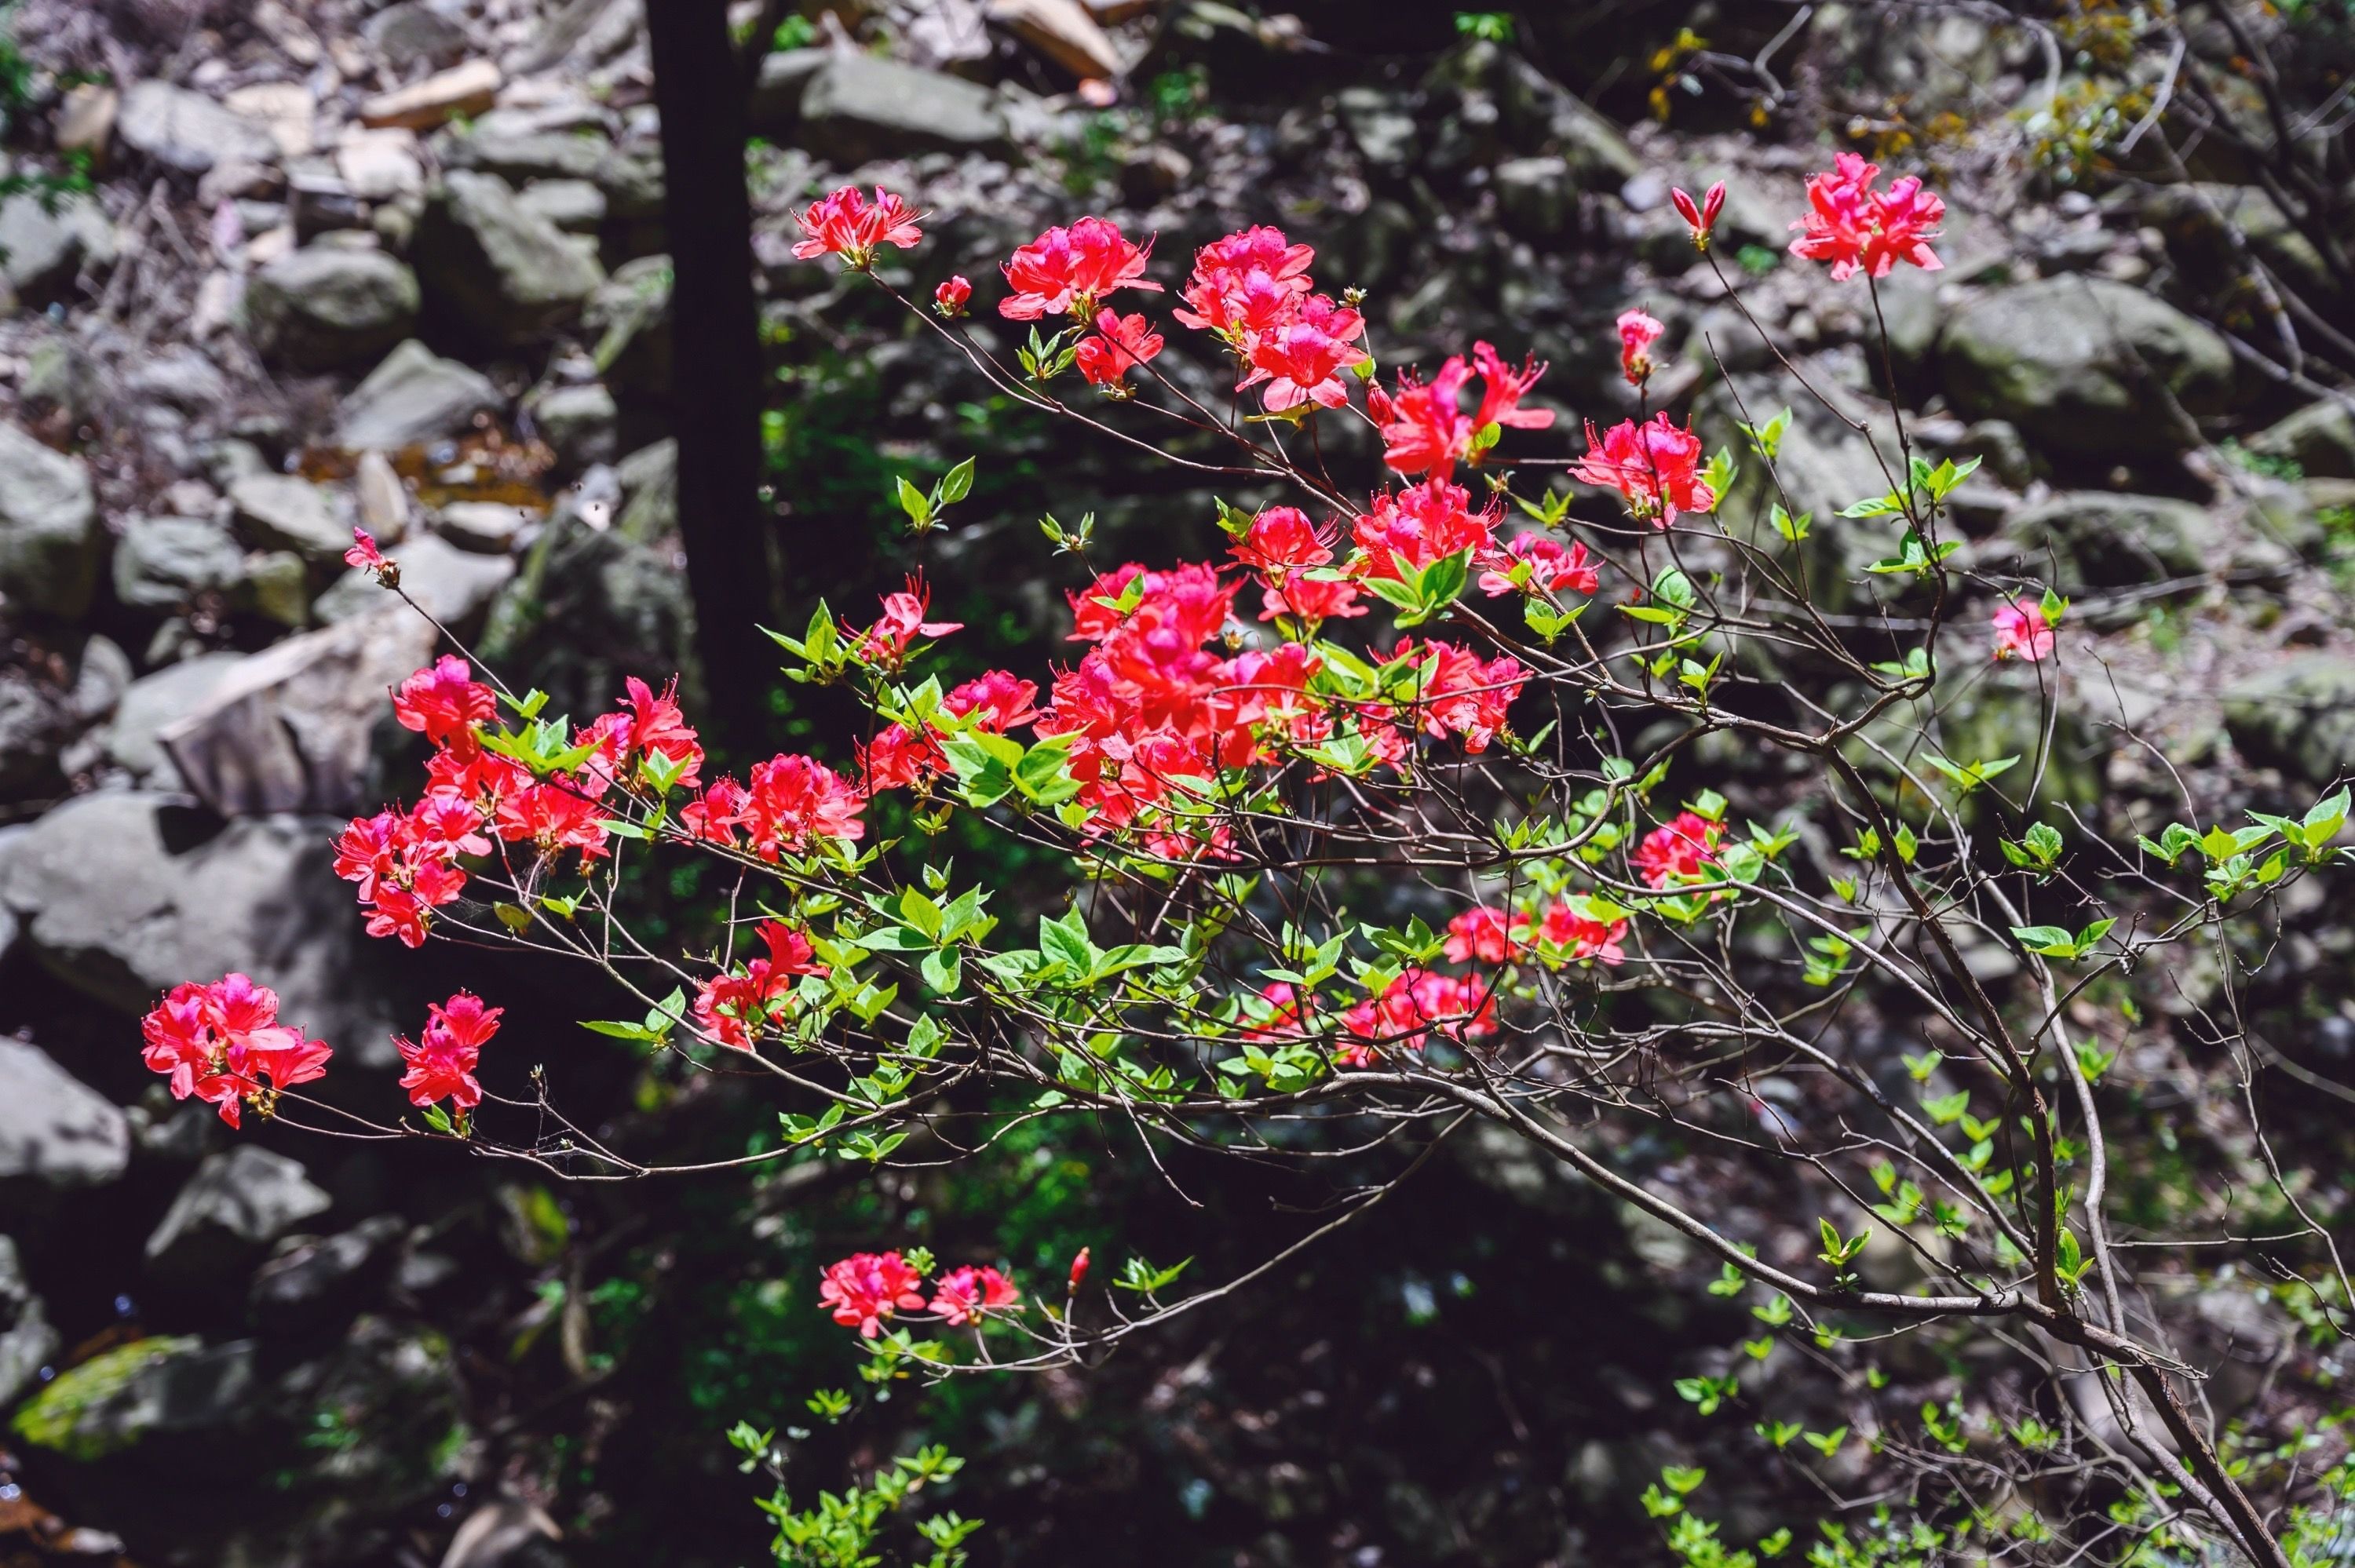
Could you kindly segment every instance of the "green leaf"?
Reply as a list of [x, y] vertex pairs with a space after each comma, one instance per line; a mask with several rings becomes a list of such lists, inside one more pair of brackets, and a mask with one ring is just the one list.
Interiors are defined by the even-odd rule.
[[973, 457], [967, 457], [949, 470], [940, 484], [941, 498], [944, 503], [954, 503], [966, 498], [970, 492], [975, 475], [975, 461]]
[[929, 521], [932, 511], [931, 499], [925, 493], [918, 489], [903, 475], [896, 480], [899, 503], [912, 523], [921, 525]]

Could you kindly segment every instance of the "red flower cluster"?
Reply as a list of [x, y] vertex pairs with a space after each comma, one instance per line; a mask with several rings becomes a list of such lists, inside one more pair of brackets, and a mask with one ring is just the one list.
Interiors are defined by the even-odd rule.
[[1448, 925], [1444, 951], [1450, 961], [1503, 965], [1534, 957], [1550, 967], [1593, 959], [1612, 967], [1625, 961], [1619, 943], [1629, 927], [1625, 917], [1600, 918], [1592, 913], [1589, 900], [1579, 898], [1551, 901], [1537, 919], [1518, 911], [1482, 906], [1459, 914]]
[[1571, 471], [1574, 479], [1620, 493], [1634, 515], [1665, 529], [1682, 513], [1706, 514], [1715, 506], [1719, 498], [1699, 472], [1702, 443], [1689, 428], [1677, 428], [1664, 409], [1645, 425], [1625, 420], [1602, 436], [1590, 420], [1586, 426], [1589, 451]]
[[1921, 179], [1911, 175], [1893, 182], [1884, 193], [1871, 189], [1881, 170], [1856, 154], [1838, 154], [1833, 171], [1814, 175], [1806, 186], [1810, 210], [1790, 227], [1802, 232], [1789, 248], [1793, 255], [1831, 263], [1831, 278], [1842, 281], [1862, 270], [1872, 279], [1886, 278], [1901, 260], [1926, 270], [1941, 270], [1944, 264], [1927, 242], [1938, 238], [1945, 212], [1944, 199], [1923, 189]]
[[844, 630], [855, 655], [862, 661], [893, 670], [903, 661], [916, 637], [937, 638], [963, 629], [963, 623], [928, 620], [931, 589], [920, 572], [908, 575], [903, 590], [883, 596], [879, 620], [864, 630], [846, 625]]
[[242, 973], [230, 973], [208, 985], [185, 983], [173, 987], [142, 1022], [143, 1058], [150, 1069], [167, 1075], [174, 1098], [195, 1097], [216, 1106], [221, 1118], [232, 1127], [240, 1126], [242, 1106], [249, 1101], [268, 1115], [282, 1090], [323, 1077], [332, 1051], [324, 1042], [308, 1040], [302, 1030], [278, 1023], [279, 999], [272, 990], [256, 985]]
[[1450, 556], [1471, 550], [1476, 559], [1492, 553], [1494, 529], [1502, 517], [1501, 503], [1495, 500], [1476, 514], [1469, 510], [1469, 492], [1435, 476], [1422, 484], [1374, 496], [1371, 510], [1356, 520], [1352, 535], [1364, 554], [1363, 575], [1373, 577], [1401, 579]]
[[1002, 270], [1014, 292], [999, 303], [1000, 314], [1011, 320], [1035, 320], [1050, 314], [1068, 314], [1083, 324], [1092, 319], [1103, 296], [1124, 286], [1161, 292], [1161, 286], [1142, 277], [1152, 242], [1141, 248], [1127, 240], [1114, 223], [1089, 216], [1068, 227], [1051, 227], [1031, 242], [1018, 249]]
[[1260, 225], [1225, 237], [1199, 249], [1182, 295], [1187, 306], [1172, 313], [1184, 326], [1217, 333], [1245, 369], [1237, 390], [1264, 384], [1263, 405], [1269, 412], [1283, 413], [1310, 406], [1338, 408], [1348, 402], [1348, 387], [1341, 373], [1363, 363], [1367, 355], [1356, 345], [1365, 331], [1360, 313], [1315, 291], [1306, 270], [1314, 258], [1313, 247], [1291, 243], [1280, 229]]
[[1493, 553], [1481, 563], [1486, 567], [1477, 584], [1491, 598], [1519, 590], [1513, 577], [1517, 568], [1527, 563], [1529, 586], [1557, 595], [1566, 589], [1591, 596], [1600, 590], [1600, 573], [1582, 543], [1574, 542], [1567, 547], [1542, 534], [1522, 534], [1509, 540], [1500, 554]]
[[421, 1044], [397, 1034], [392, 1040], [408, 1070], [400, 1081], [415, 1107], [429, 1107], [446, 1097], [462, 1115], [473, 1109], [482, 1100], [482, 1087], [474, 1075], [482, 1047], [496, 1033], [504, 1009], [485, 1008], [480, 997], [461, 991], [442, 1003], [431, 1005]]
[[855, 785], [805, 755], [783, 754], [754, 766], [749, 772], [749, 788], [724, 775], [678, 811], [679, 824], [695, 839], [750, 853], [773, 863], [785, 854], [808, 853], [821, 838], [853, 842], [864, 836], [864, 793]]
[[987, 1315], [1008, 1308], [1018, 1301], [1020, 1294], [1011, 1280], [994, 1267], [965, 1266], [941, 1277], [935, 1284], [935, 1291], [929, 1308], [952, 1327], [978, 1321]]
[[790, 991], [798, 976], [827, 974], [828, 966], [815, 961], [807, 934], [773, 919], [763, 921], [756, 932], [768, 950], [766, 956], [750, 959], [741, 972], [724, 972], [703, 981], [691, 1011], [705, 1038], [720, 1044], [749, 1051], [770, 1017], [772, 1008]]
[[1432, 639], [1416, 650], [1411, 639], [1402, 641], [1388, 658], [1394, 660], [1420, 655], [1422, 678], [1417, 705], [1424, 732], [1434, 737], [1458, 735], [1467, 753], [1479, 753], [1506, 726], [1508, 710], [1527, 679], [1527, 670], [1508, 655], [1484, 662], [1469, 650]]
[[2022, 600], [2002, 604], [1992, 616], [1994, 658], [2000, 661], [2016, 658], [2028, 662], [2038, 662], [2050, 656], [2056, 643], [2056, 633], [2040, 603]]
[[1075, 351], [1075, 365], [1085, 381], [1101, 387], [1125, 387], [1125, 374], [1160, 354], [1165, 339], [1151, 331], [1145, 316], [1139, 313], [1124, 317], [1110, 310], [1101, 310], [1096, 316], [1097, 332], [1082, 340]]
[[963, 316], [966, 311], [972, 290], [971, 282], [962, 275], [954, 275], [935, 287], [933, 298], [934, 310], [943, 317], [952, 319]]
[[1703, 867], [1716, 863], [1718, 848], [1725, 832], [1722, 824], [1685, 810], [1669, 822], [1651, 832], [1641, 841], [1632, 858], [1636, 872], [1648, 885], [1660, 889], [1678, 880], [1700, 878], [1705, 874]]
[[926, 1303], [920, 1288], [923, 1277], [906, 1264], [900, 1251], [879, 1254], [857, 1254], [828, 1266], [822, 1273], [819, 1305], [830, 1308], [833, 1320], [840, 1325], [858, 1328], [862, 1337], [874, 1338], [879, 1334], [882, 1321], [900, 1311], [921, 1310]]
[[[1546, 367], [1531, 356], [1518, 371], [1504, 364], [1489, 344], [1478, 342], [1470, 366], [1461, 355], [1451, 356], [1427, 385], [1402, 371], [1395, 396], [1370, 388], [1367, 405], [1385, 440], [1384, 462], [1401, 474], [1449, 478], [1456, 462], [1472, 457], [1493, 426], [1544, 429], [1553, 423], [1553, 412], [1519, 407]], [[1476, 373], [1484, 385], [1477, 410], [1467, 417], [1461, 408], [1461, 393]]]
[[1459, 1042], [1493, 1033], [1497, 1026], [1492, 990], [1480, 980], [1411, 967], [1393, 979], [1378, 996], [1362, 1000], [1341, 1014], [1341, 1027], [1347, 1038], [1334, 1056], [1341, 1065], [1361, 1067], [1372, 1065], [1380, 1052], [1393, 1049], [1421, 1050], [1433, 1033]]
[[910, 249], [922, 238], [918, 217], [897, 196], [877, 186], [871, 207], [855, 186], [845, 185], [796, 215], [804, 238], [794, 246], [792, 255], [806, 260], [826, 254], [837, 254], [849, 268], [864, 270], [872, 264], [876, 249], [886, 243]]
[[[897, 1251], [857, 1254], [827, 1266], [822, 1272], [819, 1306], [827, 1308], [835, 1323], [858, 1329], [864, 1338], [879, 1337], [883, 1322], [900, 1313], [922, 1310], [928, 1305], [922, 1292], [923, 1276]], [[995, 1267], [965, 1266], [942, 1276], [935, 1284], [929, 1309], [949, 1326], [960, 1326], [1015, 1308], [1020, 1293], [1012, 1280]], [[1072, 1289], [1085, 1272], [1084, 1248], [1072, 1266]]]

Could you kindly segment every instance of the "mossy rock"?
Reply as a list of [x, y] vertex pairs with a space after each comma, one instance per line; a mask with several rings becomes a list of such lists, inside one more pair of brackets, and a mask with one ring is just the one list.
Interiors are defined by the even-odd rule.
[[133, 1447], [155, 1434], [190, 1431], [224, 1425], [240, 1410], [252, 1388], [252, 1344], [241, 1341], [208, 1348], [197, 1337], [146, 1338], [100, 1354], [68, 1371], [15, 1413], [10, 1428], [26, 1444], [79, 1462], [93, 1462]]

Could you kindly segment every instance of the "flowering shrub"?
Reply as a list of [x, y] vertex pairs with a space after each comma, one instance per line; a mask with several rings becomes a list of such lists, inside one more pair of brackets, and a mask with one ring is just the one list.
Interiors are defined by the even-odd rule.
[[[1883, 616], [1828, 616], [1807, 524], [1770, 502], [1722, 515], [1745, 464], [1772, 482], [1787, 410], [1710, 454], [1691, 418], [1646, 406], [1555, 461], [1502, 450], [1556, 421], [1533, 397], [1547, 367], [1477, 342], [1426, 376], [1380, 368], [1357, 295], [1318, 292], [1313, 247], [1257, 226], [1201, 249], [1164, 313], [1149, 245], [1086, 217], [1015, 250], [995, 314], [1030, 326], [1012, 365], [956, 327], [974, 290], [960, 277], [901, 305], [1002, 397], [1146, 452], [1171, 427], [1217, 441], [1257, 503], [1221, 506], [1222, 559], [1103, 563], [1086, 527], [1041, 526], [1072, 569], [1069, 662], [944, 685], [924, 669], [932, 644], [956, 634], [915, 576], [863, 625], [822, 604], [782, 646], [791, 680], [849, 685], [873, 720], [853, 758], [785, 754], [716, 774], [672, 688], [633, 678], [610, 711], [576, 724], [453, 652], [400, 685], [393, 712], [433, 748], [415, 798], [349, 825], [336, 860], [376, 936], [506, 942], [581, 960], [632, 1000], [607, 1036], [773, 1078], [783, 1100], [779, 1160], [815, 1151], [880, 1164], [953, 1089], [987, 1086], [1017, 1116], [1119, 1116], [1153, 1139], [1225, 1138], [1284, 1159], [1280, 1124], [1365, 1118], [1378, 1139], [1430, 1142], [1476, 1118], [1515, 1134], [1703, 1248], [1774, 1331], [1837, 1359], [1846, 1337], [1981, 1320], [2074, 1348], [2137, 1389], [2120, 1428], [2221, 1536], [2270, 1564], [2282, 1549], [2169, 1377], [2178, 1359], [2127, 1299], [2105, 1198], [2101, 1076], [2137, 1024], [2133, 987], [2169, 948], [2215, 945], [2289, 885], [2339, 862], [2346, 791], [2293, 815], [2112, 843], [2045, 794], [2066, 601], [2037, 586], [1960, 571], [1946, 502], [1974, 465], [1929, 462], [1895, 426], [1887, 488], [1827, 524], [1893, 536], [1868, 579]], [[911, 1246], [835, 1262], [811, 1298], [865, 1346], [868, 1379], [1067, 1361], [1249, 1283], [1250, 1275], [1170, 1300], [1181, 1273], [1131, 1258], [1115, 1282], [1135, 1308], [1103, 1310], [1082, 1252], [1056, 1304], [979, 1263], [946, 1272]], [[270, 994], [237, 976], [170, 992], [146, 1022], [147, 1059], [181, 1094], [291, 1119], [328, 1052], [276, 1023]], [[550, 1152], [539, 1117], [477, 1079], [501, 1012], [461, 992], [400, 1046], [417, 1134], [515, 1158]], [[1939, 198], [1848, 154], [1812, 182], [1792, 251], [1866, 291], [1900, 265], [1935, 269]], [[657, 953], [628, 932], [615, 904], [623, 847], [716, 862], [738, 915], [715, 951]], [[958, 875], [938, 845], [957, 816], [1065, 855], [1072, 901], [1036, 920]], [[808, 209], [795, 252], [870, 276], [882, 249], [921, 243], [920, 215], [846, 188]], [[1678, 1130], [1781, 1175], [1788, 1215], [1710, 1215], [1693, 1207], [1656, 1130]], [[2032, 718], [2011, 755], [1956, 754], [1935, 712], [1952, 672], [2000, 685]], [[1727, 741], [1793, 758], [1792, 787], [1728, 797], [1683, 784], [1688, 755]], [[1162, 373], [1181, 343], [1232, 376], [1233, 411], [1213, 413]], [[1641, 400], [1664, 354], [1662, 323], [1634, 311], [1619, 320], [1622, 374]], [[919, 535], [966, 497], [971, 464], [900, 498]], [[1345, 484], [1306, 442], [1320, 424], [1380, 458]], [[1709, 263], [1723, 189], [1674, 200]], [[1902, 1035], [1919, 1103], [1891, 1095], [1881, 1030]], [[572, 1128], [560, 1147], [613, 1174], [644, 1169]], [[397, 589], [398, 566], [361, 535], [351, 557]], [[1731, 1379], [1695, 1381], [1704, 1414], [1739, 1393]], [[2013, 1444], [2016, 1471], [2059, 1460], [2049, 1445]], [[1801, 1116], [1769, 1106], [1769, 1079], [1805, 1098]], [[1299, 1244], [1368, 1210], [1377, 1187]], [[1589, 493], [1528, 482], [1553, 467]], [[2124, 999], [2085, 1022], [2073, 999]], [[2088, 1437], [2065, 1462], [2107, 1466]]]

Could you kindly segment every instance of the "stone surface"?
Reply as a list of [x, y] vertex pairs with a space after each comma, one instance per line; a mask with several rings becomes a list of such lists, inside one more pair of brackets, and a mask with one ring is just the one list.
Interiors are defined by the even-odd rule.
[[493, 106], [504, 78], [496, 62], [478, 59], [466, 61], [416, 82], [368, 99], [360, 107], [359, 117], [364, 124], [373, 128], [397, 127], [413, 130], [429, 130], [460, 114], [477, 114]]
[[253, 1341], [240, 1340], [208, 1348], [196, 1336], [146, 1338], [101, 1353], [65, 1372], [12, 1416], [11, 1429], [26, 1445], [85, 1464], [159, 1440], [207, 1437], [232, 1425], [243, 1415], [255, 1389]]
[[559, 474], [576, 473], [594, 463], [611, 461], [615, 455], [618, 408], [612, 393], [599, 383], [549, 387], [526, 401], [526, 408], [539, 433], [558, 455]]
[[69, 637], [50, 645], [23, 645], [23, 656], [0, 664], [0, 801], [44, 800], [65, 791], [67, 773], [88, 765], [76, 742], [114, 707], [130, 681], [131, 664], [121, 648], [104, 636]]
[[511, 186], [495, 175], [454, 170], [429, 200], [413, 241], [413, 254], [429, 295], [496, 344], [518, 345], [538, 341], [574, 318], [605, 277], [591, 246], [561, 230], [523, 205]]
[[48, 448], [10, 423], [0, 423], [0, 599], [13, 609], [71, 620], [89, 609], [106, 545], [88, 471], [80, 460]]
[[2199, 445], [2199, 431], [2185, 418], [2217, 411], [2230, 393], [2232, 369], [2230, 349], [2215, 332], [2147, 292], [2106, 279], [2063, 276], [1989, 291], [1964, 305], [1948, 325], [1937, 355], [1948, 394], [1959, 411], [1973, 418], [1998, 418], [2013, 421], [2039, 447], [2073, 455], [2153, 455]]
[[208, 518], [135, 514], [127, 519], [112, 556], [112, 569], [116, 598], [133, 609], [164, 612], [177, 610], [205, 593], [226, 593], [243, 575], [244, 555], [227, 527]]
[[365, 1063], [390, 1057], [391, 1010], [372, 981], [382, 960], [368, 951], [347, 886], [332, 874], [333, 845], [345, 822], [336, 818], [247, 819], [226, 825], [165, 796], [101, 791], [74, 798], [42, 816], [0, 856], [0, 899], [23, 920], [23, 942], [46, 969], [86, 994], [134, 1019], [173, 983], [236, 971], [267, 979], [284, 1001], [282, 1015]]
[[461, 548], [483, 554], [498, 555], [509, 551], [535, 514], [515, 505], [506, 503], [461, 501], [447, 503], [439, 509], [436, 518], [436, 533]]
[[519, 199], [526, 209], [569, 233], [594, 234], [604, 221], [610, 206], [605, 192], [591, 180], [570, 178], [545, 178], [532, 181], [520, 192]]
[[357, 463], [354, 477], [354, 495], [361, 526], [381, 546], [397, 545], [408, 532], [410, 506], [409, 493], [395, 467], [380, 450], [363, 450]]
[[404, 1233], [401, 1222], [392, 1215], [378, 1215], [347, 1231], [322, 1238], [297, 1239], [283, 1246], [255, 1273], [247, 1298], [256, 1326], [272, 1333], [298, 1330], [331, 1321], [352, 1311], [374, 1277], [389, 1269], [391, 1245]]
[[880, 158], [938, 151], [956, 153], [988, 150], [1005, 143], [1006, 124], [987, 90], [962, 79], [860, 53], [834, 53], [811, 77], [801, 98], [799, 123], [802, 145], [845, 168]]
[[798, 124], [806, 87], [829, 58], [829, 50], [812, 48], [770, 52], [762, 60], [749, 111], [748, 128], [754, 133], [777, 139]]
[[415, 324], [421, 298], [417, 276], [407, 265], [384, 252], [312, 244], [290, 252], [259, 270], [248, 281], [242, 306], [247, 333], [264, 359], [300, 370], [324, 370], [373, 358], [407, 336]]
[[2248, 449], [2261, 455], [2295, 461], [2306, 478], [2355, 479], [2355, 414], [2336, 398], [2326, 398], [2296, 411], [2246, 440]]
[[2295, 655], [2232, 683], [2222, 693], [2226, 728], [2235, 747], [2254, 765], [2275, 767], [2321, 789], [2355, 766], [2355, 659], [2339, 652], [2317, 652]]
[[339, 521], [329, 500], [318, 485], [295, 474], [254, 474], [233, 482], [228, 493], [239, 526], [251, 542], [266, 548], [292, 550], [310, 562], [338, 561], [352, 543], [348, 525]]
[[59, 1348], [59, 1332], [47, 1319], [42, 1302], [34, 1294], [22, 1271], [14, 1240], [0, 1234], [0, 1409], [11, 1405], [36, 1380], [41, 1369], [52, 1361]]
[[219, 677], [199, 705], [159, 729], [156, 738], [192, 792], [223, 816], [244, 816], [309, 810], [349, 814], [373, 803], [371, 768], [377, 729], [387, 721], [386, 692], [431, 660], [438, 636], [423, 618], [389, 596], [375, 612], [289, 639], [245, 658]]
[[279, 144], [267, 127], [234, 113], [207, 95], [157, 80], [142, 80], [127, 89], [120, 111], [116, 131], [126, 144], [165, 166], [187, 175], [202, 175], [224, 163], [274, 164], [280, 156]]
[[48, 1187], [66, 1188], [100, 1184], [119, 1178], [129, 1163], [129, 1128], [123, 1113], [98, 1093], [71, 1075], [37, 1047], [22, 1040], [0, 1038], [0, 1181], [28, 1181]]
[[85, 154], [99, 166], [104, 164], [121, 109], [122, 95], [116, 88], [101, 82], [81, 82], [68, 90], [60, 100], [52, 132], [53, 144], [60, 154]]
[[477, 413], [498, 408], [502, 400], [489, 379], [465, 365], [439, 356], [412, 338], [397, 345], [344, 401], [338, 411], [336, 439], [346, 448], [363, 450], [391, 450], [458, 434], [468, 427]]
[[219, 1277], [293, 1229], [332, 1207], [329, 1194], [310, 1181], [301, 1162], [254, 1144], [242, 1142], [206, 1159], [186, 1182], [144, 1245], [150, 1267], [164, 1277]]
[[518, 186], [536, 180], [567, 179], [593, 182], [612, 146], [602, 130], [592, 126], [563, 128], [507, 127], [487, 121], [440, 139], [437, 143], [445, 167], [490, 174]]
[[614, 526], [625, 536], [640, 544], [652, 544], [673, 533], [677, 525], [677, 441], [667, 438], [625, 456], [615, 470], [622, 498]]
[[400, 0], [368, 17], [360, 26], [360, 35], [397, 72], [404, 74], [419, 65], [447, 66], [467, 52], [468, 39], [464, 28], [424, 0]]
[[670, 306], [674, 275], [669, 256], [659, 254], [635, 259], [616, 269], [588, 302], [581, 325], [591, 342], [594, 364], [608, 384], [624, 396], [666, 397], [669, 389], [673, 355]]
[[669, 555], [647, 548], [613, 530], [599, 531], [574, 518], [551, 525], [551, 535], [531, 553], [530, 567], [500, 597], [480, 645], [486, 662], [551, 694], [551, 712], [593, 713], [609, 705], [626, 675], [690, 670], [692, 614], [683, 577]]
[[229, 652], [215, 652], [167, 665], [131, 683], [117, 704], [113, 717], [101, 737], [102, 757], [137, 779], [162, 788], [181, 788], [177, 770], [156, 737], [161, 730], [202, 706], [224, 678], [248, 656]]
[[[453, 630], [476, 626], [497, 593], [517, 573], [514, 558], [462, 549], [431, 533], [420, 533], [389, 553], [400, 565], [402, 591]], [[313, 605], [314, 617], [332, 625], [370, 613], [389, 601], [387, 593], [368, 571], [353, 568], [323, 592]]]
[[2096, 492], [2058, 493], [2041, 503], [2019, 510], [2007, 520], [2003, 534], [2019, 547], [2021, 567], [2041, 576], [2047, 561], [2055, 563], [2059, 574], [2053, 585], [2063, 592], [2127, 587], [2202, 576], [2226, 565], [2225, 541], [2218, 523], [2204, 507], [2179, 499]]
[[0, 273], [21, 298], [43, 302], [66, 292], [84, 268], [110, 264], [116, 254], [114, 228], [97, 202], [85, 194], [46, 195], [37, 191], [22, 191], [0, 202]]
[[1127, 65], [1120, 49], [1080, 0], [986, 0], [984, 14], [991, 23], [1007, 29], [1022, 41], [1071, 74], [1082, 79], [1109, 79], [1122, 74]]
[[415, 133], [405, 129], [350, 127], [338, 138], [333, 155], [336, 171], [355, 198], [380, 203], [403, 196], [421, 195], [425, 187], [424, 165]]
[[313, 151], [316, 104], [309, 88], [301, 82], [258, 82], [234, 89], [222, 97], [222, 105], [235, 114], [264, 128], [273, 140], [282, 159], [304, 158]]
[[1498, 164], [1491, 175], [1500, 215], [1512, 232], [1532, 239], [1557, 238], [1570, 231], [1576, 219], [1576, 185], [1568, 162], [1557, 155], [1512, 159]]

